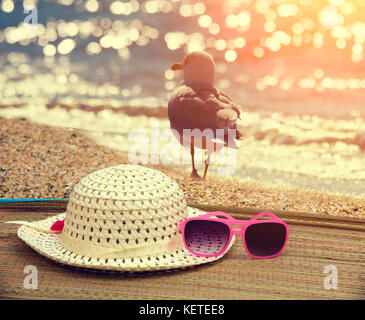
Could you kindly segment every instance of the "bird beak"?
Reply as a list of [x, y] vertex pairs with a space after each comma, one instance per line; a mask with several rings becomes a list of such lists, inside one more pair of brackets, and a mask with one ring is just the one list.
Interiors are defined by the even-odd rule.
[[177, 64], [172, 65], [170, 69], [174, 71], [178, 70], [182, 70], [183, 69], [183, 65], [181, 63], [177, 63]]

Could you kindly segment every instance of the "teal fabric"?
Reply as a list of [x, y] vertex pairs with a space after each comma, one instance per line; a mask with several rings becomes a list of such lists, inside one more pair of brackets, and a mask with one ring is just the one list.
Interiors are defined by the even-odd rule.
[[17, 199], [0, 199], [0, 203], [5, 203], [22, 202], [26, 202], [43, 201], [50, 201], [65, 200], [69, 200], [67, 199], [34, 199], [21, 198]]

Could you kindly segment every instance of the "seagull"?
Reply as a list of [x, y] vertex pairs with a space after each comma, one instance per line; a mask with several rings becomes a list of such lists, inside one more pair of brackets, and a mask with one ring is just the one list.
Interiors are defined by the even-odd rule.
[[[224, 146], [233, 148], [237, 148], [235, 140], [241, 138], [240, 126], [237, 126], [237, 120], [240, 119], [240, 111], [238, 106], [234, 104], [231, 98], [226, 94], [214, 88], [215, 72], [215, 63], [213, 58], [209, 53], [202, 51], [196, 51], [188, 54], [182, 63], [173, 64], [170, 69], [174, 71], [178, 70], [182, 70], [184, 75], [184, 79], [173, 91], [168, 104], [168, 115], [170, 123], [170, 127], [183, 147], [190, 149], [192, 161], [192, 171], [191, 176], [197, 179], [201, 179], [195, 167], [194, 158], [194, 149], [197, 147], [206, 150], [207, 156], [205, 162], [205, 166], [203, 178], [205, 180], [210, 162], [210, 156], [212, 152], [219, 152]], [[194, 130], [198, 129], [202, 132], [206, 129], [211, 129], [214, 134], [213, 139], [202, 137], [200, 143], [196, 144], [196, 137], [189, 136], [190, 141], [186, 142], [186, 134], [184, 138], [184, 129]], [[228, 133], [228, 129], [234, 130], [235, 134], [232, 138]], [[223, 129], [224, 135], [218, 133], [217, 129]]]

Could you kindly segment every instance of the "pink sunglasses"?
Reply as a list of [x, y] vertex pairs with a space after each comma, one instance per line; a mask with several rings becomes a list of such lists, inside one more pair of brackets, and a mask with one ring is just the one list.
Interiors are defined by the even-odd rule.
[[[253, 258], [264, 259], [273, 258], [279, 255], [283, 250], [287, 242], [289, 234], [289, 228], [287, 224], [270, 212], [262, 212], [249, 220], [236, 220], [228, 214], [224, 212], [212, 212], [196, 217], [187, 219], [180, 223], [180, 227], [185, 247], [190, 252], [198, 256], [207, 257], [215, 257], [223, 254], [229, 245], [234, 234], [241, 234], [244, 247], [249, 255]], [[257, 220], [265, 215], [273, 218], [269, 220]], [[240, 228], [235, 230], [232, 226], [233, 224]], [[215, 218], [218, 216], [226, 217], [226, 219]]]

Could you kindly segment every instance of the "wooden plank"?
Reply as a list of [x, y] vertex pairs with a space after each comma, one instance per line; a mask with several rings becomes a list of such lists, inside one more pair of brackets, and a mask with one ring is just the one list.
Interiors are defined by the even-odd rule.
[[[324, 227], [341, 229], [365, 231], [365, 219], [363, 218], [347, 217], [331, 215], [315, 214], [277, 210], [271, 211], [279, 216], [283, 220], [289, 224], [298, 224], [302, 225]], [[254, 215], [268, 210], [256, 208], [245, 208], [221, 206], [202, 204], [193, 204], [195, 203], [189, 205], [202, 210], [211, 212], [216, 211], [223, 211], [231, 214], [238, 219], [249, 219]]]
[[54, 200], [50, 201], [41, 201], [7, 202], [0, 202], [0, 210], [6, 210], [10, 212], [19, 212], [23, 211], [32, 212], [30, 211], [37, 212], [41, 211], [56, 212], [61, 212], [65, 211], [67, 206], [68, 200]]
[[[300, 212], [294, 212], [279, 210], [273, 210], [274, 213], [280, 216], [280, 218], [291, 224], [312, 225], [325, 226], [331, 228], [365, 231], [365, 219], [363, 218], [348, 217], [329, 215], [304, 213]], [[40, 212], [44, 211], [53, 212], [62, 212], [66, 211], [68, 200], [54, 200], [52, 201], [21, 202], [7, 203], [0, 203], [0, 210], [6, 210], [10, 212], [16, 212], [27, 211]], [[265, 209], [255, 208], [246, 208], [221, 206], [205, 204], [189, 203], [188, 205], [208, 212], [215, 211], [224, 211], [231, 214], [238, 219], [250, 219], [253, 215], [266, 210]]]

